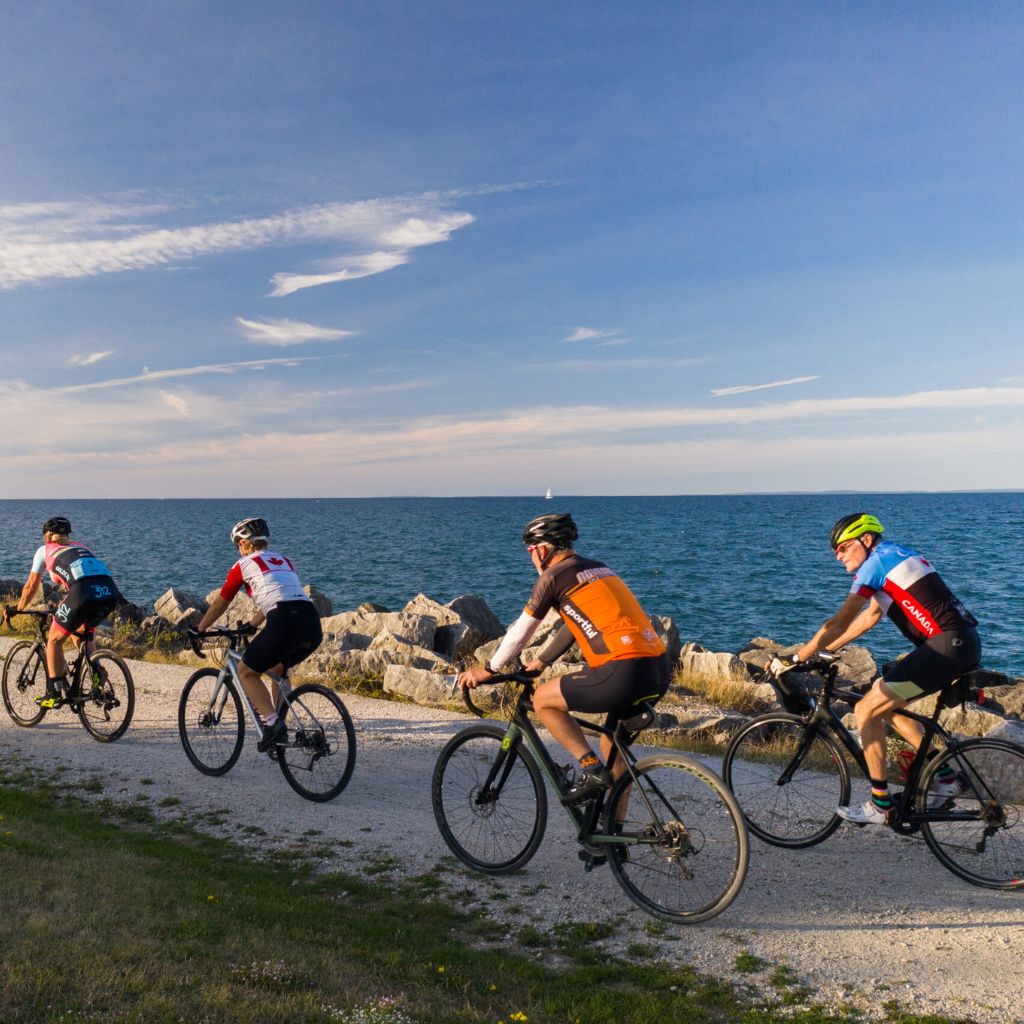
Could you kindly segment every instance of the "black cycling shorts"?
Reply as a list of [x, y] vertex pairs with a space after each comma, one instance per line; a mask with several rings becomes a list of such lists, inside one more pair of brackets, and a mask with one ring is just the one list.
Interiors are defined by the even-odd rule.
[[891, 695], [903, 700], [912, 700], [939, 691], [959, 676], [980, 665], [981, 645], [975, 628], [966, 629], [944, 632], [928, 638], [895, 664], [882, 677], [885, 688]]
[[561, 691], [569, 710], [588, 713], [621, 711], [644, 699], [654, 703], [666, 694], [670, 680], [668, 654], [658, 656], [610, 661], [599, 667], [588, 667], [561, 677]]
[[243, 662], [255, 671], [262, 674], [281, 663], [286, 670], [298, 664], [314, 652], [322, 641], [322, 628], [315, 606], [309, 601], [290, 601], [279, 604], [269, 612], [264, 626], [249, 645], [242, 658]]
[[54, 623], [60, 631], [67, 635], [77, 633], [84, 627], [93, 627], [109, 615], [116, 608], [118, 590], [109, 576], [83, 577], [75, 582], [65, 594], [54, 612]]

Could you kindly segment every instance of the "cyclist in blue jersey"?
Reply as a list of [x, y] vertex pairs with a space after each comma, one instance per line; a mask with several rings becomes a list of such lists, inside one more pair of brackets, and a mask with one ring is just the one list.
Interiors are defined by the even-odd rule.
[[[94, 626], [113, 611], [120, 595], [105, 563], [95, 557], [88, 548], [71, 540], [71, 524], [67, 518], [58, 516], [47, 520], [43, 527], [43, 544], [36, 552], [15, 611], [22, 611], [30, 605], [41, 584], [44, 569], [54, 584], [64, 592], [53, 613], [46, 650], [47, 678], [45, 694], [35, 699], [45, 709], [60, 706], [61, 693], [66, 686], [66, 664], [63, 647], [69, 638], [79, 646], [86, 627]], [[94, 645], [90, 640], [89, 653], [93, 653]]]
[[[832, 528], [829, 541], [838, 561], [855, 577], [844, 604], [792, 658], [775, 658], [770, 668], [777, 673], [787, 671], [821, 650], [833, 651], [858, 638], [887, 616], [914, 645], [914, 650], [890, 667], [855, 706], [855, 714], [872, 786], [872, 798], [861, 806], [838, 807], [839, 815], [856, 824], [885, 824], [892, 803], [888, 790], [884, 727], [888, 722], [917, 750], [924, 732], [913, 720], [892, 714], [912, 701], [935, 692], [980, 663], [981, 649], [975, 618], [945, 584], [932, 565], [912, 548], [882, 539], [883, 526], [874, 515], [857, 513], [840, 518]], [[956, 796], [961, 784], [952, 769], [938, 776], [935, 791], [939, 797]]]

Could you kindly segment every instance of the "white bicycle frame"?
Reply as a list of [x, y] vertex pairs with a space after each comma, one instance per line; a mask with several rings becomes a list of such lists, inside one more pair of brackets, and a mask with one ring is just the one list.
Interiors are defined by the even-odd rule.
[[[218, 721], [229, 696], [228, 688], [223, 685], [229, 674], [233, 681], [260, 739], [263, 738], [265, 728], [250, 699], [238, 674], [237, 666], [242, 657], [240, 652], [229, 648], [225, 653], [225, 659], [218, 677], [217, 685], [211, 698], [209, 708], [212, 712], [215, 708]], [[279, 714], [292, 689], [286, 673], [280, 676], [268, 671], [263, 673], [276, 687], [275, 706]]]

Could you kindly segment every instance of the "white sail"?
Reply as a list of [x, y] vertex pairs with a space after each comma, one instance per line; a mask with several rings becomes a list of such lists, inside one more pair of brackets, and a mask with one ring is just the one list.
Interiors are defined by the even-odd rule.
[[545, 496], [545, 500], [551, 500], [553, 497], [552, 491], [550, 485], [547, 489]]

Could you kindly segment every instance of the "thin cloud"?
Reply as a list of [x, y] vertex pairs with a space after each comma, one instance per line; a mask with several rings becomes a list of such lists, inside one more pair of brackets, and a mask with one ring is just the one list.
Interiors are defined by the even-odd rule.
[[190, 413], [189, 403], [183, 397], [161, 389], [160, 393], [162, 400], [181, 415], [187, 417]]
[[235, 321], [241, 328], [244, 335], [253, 342], [281, 347], [285, 347], [311, 341], [338, 340], [353, 336], [356, 332], [318, 326], [300, 321], [285, 319], [272, 319], [264, 321], [255, 321], [236, 316]]
[[561, 340], [566, 343], [572, 343], [602, 338], [606, 338], [611, 337], [618, 333], [616, 330], [601, 330], [588, 327], [582, 326], [576, 328], [571, 334]]
[[712, 389], [709, 394], [718, 397], [733, 395], [793, 385], [820, 379], [820, 375], [811, 375], [754, 385], [743, 385]]
[[87, 354], [74, 354], [67, 359], [68, 365], [81, 366], [87, 366], [92, 365], [114, 354], [114, 350], [108, 350], [94, 352]]
[[274, 276], [274, 295], [286, 295], [302, 288], [381, 273], [408, 262], [413, 249], [449, 240], [453, 232], [475, 221], [470, 213], [447, 210], [452, 199], [439, 192], [353, 202], [322, 204], [256, 218], [173, 227], [137, 223], [140, 217], [157, 218], [167, 207], [94, 203], [40, 203], [0, 206], [0, 288], [9, 289], [43, 280], [70, 279], [174, 265], [204, 256], [315, 241], [355, 249], [323, 274], [281, 274]]
[[294, 366], [318, 357], [293, 357], [214, 364], [204, 364], [196, 366], [153, 371], [147, 369], [139, 375], [112, 379], [84, 384], [63, 386], [51, 390], [60, 393], [74, 393], [115, 388], [161, 380], [213, 374], [230, 374], [242, 369], [261, 370], [274, 365]]

